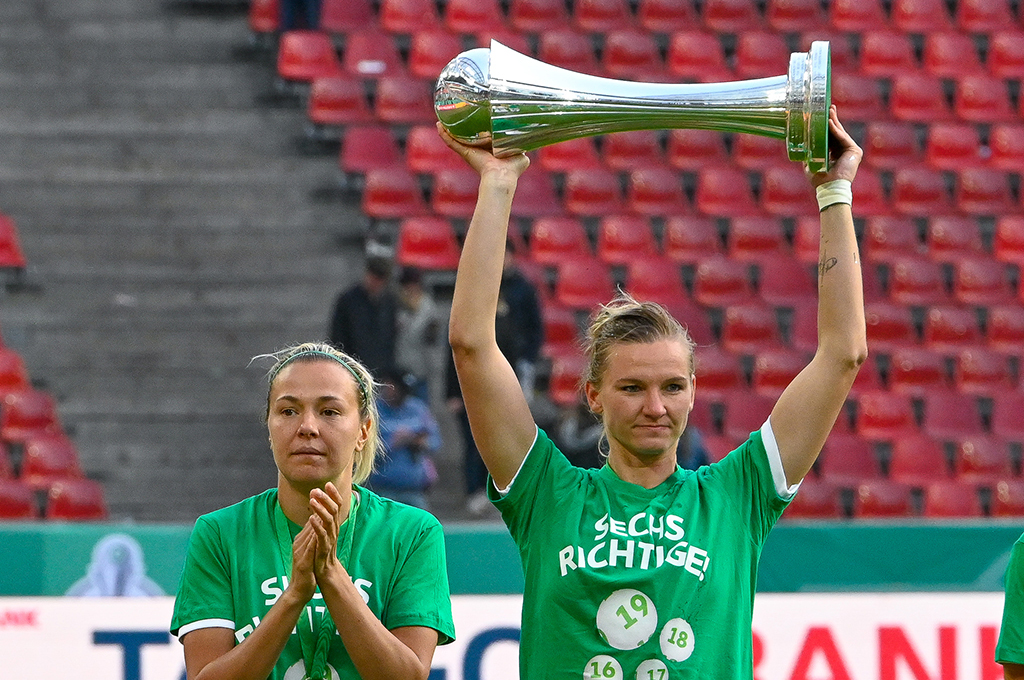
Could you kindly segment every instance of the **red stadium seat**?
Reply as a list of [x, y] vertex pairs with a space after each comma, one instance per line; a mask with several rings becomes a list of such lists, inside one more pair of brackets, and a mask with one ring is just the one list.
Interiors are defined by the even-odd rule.
[[851, 45], [848, 34], [827, 25], [819, 29], [815, 29], [802, 32], [798, 38], [798, 51], [808, 52], [813, 42], [821, 41], [830, 42], [830, 58], [833, 72], [839, 71], [844, 72], [856, 71], [857, 63], [856, 55]]
[[659, 141], [658, 133], [650, 130], [641, 130], [637, 131], [613, 133], [602, 137], [602, 157], [605, 164], [613, 170], [630, 171], [647, 167], [663, 165], [665, 161], [664, 154]]
[[745, 303], [754, 301], [754, 290], [750, 279], [749, 266], [723, 257], [713, 256], [698, 262], [695, 272], [693, 297], [700, 304], [706, 307], [723, 307], [728, 305]]
[[822, 8], [822, 4], [816, 0], [768, 0], [766, 8], [766, 20], [771, 28], [780, 33], [790, 33], [824, 29], [828, 24], [827, 17]]
[[922, 513], [924, 517], [955, 518], [981, 517], [983, 513], [980, 498], [974, 486], [957, 480], [945, 480], [930, 484], [924, 490], [923, 509]]
[[309, 120], [316, 125], [329, 126], [342, 126], [354, 124], [365, 124], [373, 122], [374, 118], [367, 99], [363, 83], [358, 79], [346, 76], [335, 76], [316, 79], [312, 81], [308, 98], [307, 113]]
[[921, 431], [937, 439], [948, 440], [955, 440], [966, 435], [981, 434], [984, 430], [983, 423], [976, 399], [973, 395], [963, 394], [952, 391], [936, 391], [924, 395], [924, 415], [921, 427]]
[[747, 173], [737, 168], [724, 166], [705, 168], [699, 172], [696, 194], [696, 207], [702, 214], [729, 217], [760, 214], [760, 210], [755, 202]]
[[872, 391], [884, 389], [877, 361], [875, 359], [874, 355], [869, 354], [865, 362], [861, 365], [850, 391], [849, 397], [854, 400], [858, 399], [860, 395]]
[[362, 211], [371, 218], [388, 219], [423, 215], [428, 212], [426, 203], [418, 182], [412, 174], [403, 168], [374, 169], [366, 173], [362, 202]]
[[441, 22], [436, 3], [431, 0], [378, 0], [379, 4], [378, 16], [382, 27], [390, 33], [401, 34], [412, 34], [418, 31], [439, 26]]
[[751, 432], [759, 430], [770, 414], [775, 402], [773, 399], [747, 391], [739, 391], [728, 394], [724, 402], [725, 409], [723, 425], [723, 434], [739, 441], [745, 441]]
[[637, 18], [640, 25], [649, 31], [656, 33], [669, 34], [676, 31], [692, 28], [699, 25], [699, 18], [691, 0], [639, 0], [637, 10]]
[[945, 304], [951, 302], [951, 297], [946, 290], [940, 265], [936, 262], [922, 258], [908, 258], [895, 259], [890, 269], [889, 297], [892, 301], [903, 304], [922, 306]]
[[9, 393], [27, 390], [31, 388], [30, 378], [21, 355], [15, 350], [0, 346], [0, 398]]
[[595, 137], [583, 137], [554, 144], [538, 149], [538, 163], [541, 168], [550, 172], [565, 172], [575, 169], [600, 167], [602, 163], [596, 147]]
[[733, 162], [740, 167], [749, 170], [762, 170], [783, 165], [789, 162], [785, 143], [783, 140], [752, 134], [738, 134], [733, 137], [732, 156]]
[[893, 0], [891, 12], [891, 22], [899, 30], [912, 33], [927, 33], [952, 29], [953, 23], [943, 0]]
[[833, 0], [830, 4], [830, 22], [833, 27], [840, 31], [856, 33], [884, 28], [888, 25], [888, 19], [883, 8], [881, 0]]
[[994, 76], [1000, 78], [1017, 79], [1024, 78], [1024, 34], [1020, 29], [1010, 27], [1005, 30], [1001, 30], [991, 35], [989, 41], [989, 50], [987, 62], [989, 72]]
[[757, 4], [748, 0], [703, 0], [702, 18], [705, 26], [714, 31], [721, 33], [741, 34], [745, 32], [760, 29], [765, 26], [763, 18], [757, 8]]
[[894, 208], [904, 214], [923, 216], [952, 213], [953, 204], [943, 176], [939, 171], [920, 167], [899, 169], [894, 172], [892, 199]]
[[781, 517], [782, 520], [821, 519], [839, 519], [846, 516], [839, 495], [839, 490], [833, 485], [827, 482], [810, 479], [805, 479], [801, 485], [798, 492], [786, 508]]
[[776, 76], [788, 72], [790, 55], [790, 50], [782, 35], [769, 30], [749, 30], [737, 35], [735, 61], [737, 78], [748, 79]]
[[72, 521], [103, 520], [109, 518], [102, 484], [93, 480], [83, 478], [55, 482], [49, 489], [44, 516], [48, 520], [68, 520]]
[[[680, 170], [693, 171], [712, 165], [727, 164], [729, 161], [722, 134], [714, 130], [676, 129], [669, 132], [667, 158], [669, 165]], [[737, 144], [742, 138], [765, 139], [754, 135], [738, 135], [736, 139]]]
[[636, 28], [610, 30], [605, 34], [602, 55], [602, 64], [605, 72], [613, 78], [643, 82], [667, 82], [675, 79], [669, 76], [659, 45], [652, 34], [645, 30]]
[[1024, 515], [1024, 481], [1012, 480], [1001, 480], [993, 486], [990, 508], [990, 514], [994, 517], [1018, 517]]
[[961, 438], [955, 442], [954, 453], [954, 470], [955, 478], [964, 482], [994, 486], [999, 480], [1011, 478], [1014, 474], [1012, 462], [1008, 452], [1006, 442], [1000, 438], [985, 434]]
[[593, 42], [590, 36], [566, 26], [559, 26], [543, 31], [539, 36], [538, 59], [554, 66], [592, 75], [604, 75], [596, 55]]
[[990, 167], [1000, 170], [1018, 173], [1024, 173], [1024, 124], [996, 124], [991, 127], [989, 138], [989, 147], [991, 151]]
[[628, 0], [575, 0], [573, 4], [572, 21], [581, 30], [592, 33], [606, 33], [627, 27], [634, 23], [634, 18]]
[[777, 317], [773, 308], [759, 303], [742, 304], [726, 306], [723, 314], [721, 344], [729, 352], [752, 355], [765, 350], [782, 348], [782, 340]]
[[613, 297], [614, 291], [613, 283], [608, 265], [595, 258], [593, 259], [576, 259], [564, 261], [558, 265], [554, 296], [555, 301], [564, 306], [575, 309], [590, 310], [605, 303]]
[[797, 259], [806, 264], [818, 264], [820, 247], [820, 218], [813, 216], [800, 216], [796, 220], [793, 238], [793, 252]]
[[723, 254], [724, 250], [715, 222], [711, 218], [698, 216], [672, 216], [666, 220], [663, 236], [663, 251], [667, 257], [679, 263], [694, 264], [708, 257]]
[[69, 478], [79, 478], [83, 476], [76, 447], [72, 441], [63, 434], [55, 434], [32, 436], [24, 441], [20, 480], [35, 490], [46, 490], [56, 481]]
[[275, 33], [280, 28], [280, 0], [250, 0], [247, 17], [250, 30], [258, 34], [264, 34]]
[[492, 39], [518, 52], [531, 56], [535, 55], [535, 50], [527, 34], [516, 31], [510, 28], [494, 29], [477, 32], [473, 38], [474, 46], [485, 47], [490, 47]]
[[561, 215], [565, 212], [556, 190], [554, 180], [551, 174], [538, 169], [524, 174], [518, 179], [518, 188], [511, 207], [511, 213], [513, 217], [527, 218], [535, 218]]
[[446, 0], [444, 7], [443, 20], [448, 29], [457, 33], [466, 34], [475, 34], [483, 32], [506, 30], [506, 22], [499, 0]]
[[412, 75], [421, 78], [436, 80], [441, 70], [456, 56], [464, 50], [461, 38], [456, 34], [440, 27], [430, 29], [420, 30], [412, 35], [410, 45], [408, 59], [409, 70]]
[[20, 245], [20, 242], [14, 220], [8, 215], [0, 213], [0, 268], [8, 268], [22, 270], [26, 267], [26, 260]]
[[962, 122], [946, 122], [929, 125], [926, 142], [925, 160], [930, 167], [940, 170], [959, 170], [965, 167], [979, 166], [984, 163], [978, 130], [974, 124]]
[[783, 348], [763, 350], [757, 353], [754, 358], [752, 377], [753, 388], [755, 392], [777, 399], [800, 371], [807, 366], [810, 357], [804, 352]]
[[1001, 395], [999, 399], [993, 402], [991, 420], [991, 433], [1012, 442], [1024, 442], [1024, 418], [1021, 418], [1021, 413], [1024, 413], [1024, 392], [1012, 392]]
[[876, 77], [889, 77], [911, 72], [919, 69], [910, 35], [905, 32], [889, 29], [866, 31], [861, 35], [860, 72], [866, 75]]
[[309, 82], [317, 78], [343, 75], [341, 64], [330, 37], [326, 33], [310, 30], [292, 30], [284, 33], [279, 40], [277, 63], [277, 75], [286, 81]]
[[1008, 0], [958, 0], [956, 7], [956, 23], [959, 29], [967, 33], [991, 33], [1002, 30], [1015, 23]]
[[435, 125], [419, 125], [410, 128], [406, 136], [405, 153], [405, 161], [408, 169], [415, 173], [432, 175], [442, 170], [459, 168], [464, 166], [464, 161], [446, 145], [438, 134]]
[[377, 17], [371, 0], [323, 0], [321, 7], [319, 29], [332, 34], [347, 34], [353, 31], [359, 30], [376, 23]]
[[[690, 312], [699, 312], [690, 299], [683, 283], [679, 264], [657, 255], [633, 259], [626, 264], [625, 289], [637, 299], [656, 302], [668, 308], [684, 306]], [[677, 317], [681, 322], [686, 323], [687, 319]]]
[[474, 211], [478, 194], [479, 178], [476, 172], [467, 167], [457, 169], [443, 170], [435, 174], [431, 194], [431, 207], [434, 213], [447, 217], [466, 218], [471, 217]]
[[861, 481], [881, 478], [881, 472], [874, 445], [870, 441], [855, 435], [830, 434], [815, 464], [821, 480], [833, 484], [838, 487], [851, 488], [856, 487]]
[[667, 167], [647, 167], [633, 170], [628, 179], [626, 200], [629, 210], [640, 215], [653, 216], [664, 216], [691, 212], [685, 195], [682, 181], [677, 171]]
[[606, 168], [594, 168], [572, 170], [566, 174], [564, 189], [564, 200], [566, 208], [571, 214], [581, 216], [598, 216], [625, 211], [625, 205], [622, 194], [622, 188], [616, 174]]
[[871, 77], [854, 73], [834, 73], [832, 77], [832, 101], [842, 113], [844, 120], [859, 121], [870, 121], [888, 118], [888, 112], [884, 106], [880, 90], [875, 79]]
[[33, 520], [38, 518], [39, 514], [33, 489], [22, 482], [17, 480], [0, 478], [0, 521], [6, 522], [16, 520]]
[[397, 76], [399, 77], [383, 77], [377, 81], [374, 109], [376, 117], [383, 122], [400, 125], [428, 124], [437, 120], [432, 103], [432, 83], [419, 79]]
[[925, 435], [917, 435], [893, 440], [887, 475], [891, 480], [915, 487], [923, 487], [935, 481], [950, 479], [950, 470], [944, 449], [941, 443]]
[[946, 372], [946, 363], [943, 355], [933, 350], [921, 347], [902, 347], [892, 351], [888, 379], [889, 387], [894, 393], [920, 397], [936, 390], [947, 390], [950, 385]]
[[986, 74], [965, 75], [957, 81], [954, 99], [954, 110], [957, 117], [963, 120], [984, 123], [1019, 122], [1021, 118], [1012, 106], [1008, 88], [1006, 82], [1000, 78]]
[[899, 120], [921, 123], [930, 123], [953, 120], [954, 114], [946, 98], [941, 80], [936, 76], [923, 73], [907, 73], [894, 76], [890, 98], [890, 109], [893, 116]]
[[565, 0], [510, 0], [508, 12], [509, 21], [513, 29], [521, 32], [536, 33], [565, 26], [570, 22]]
[[0, 480], [15, 478], [15, 470], [8, 451], [8, 446], [4, 443], [0, 441]]
[[910, 488], [903, 484], [889, 480], [870, 480], [863, 482], [856, 487], [854, 496], [853, 513], [853, 518], [891, 518], [908, 517], [913, 515], [913, 508], [911, 497]]
[[372, 169], [386, 168], [402, 163], [401, 153], [389, 127], [381, 125], [363, 125], [348, 127], [344, 132], [339, 153], [339, 168], [347, 174], [363, 174]]
[[995, 257], [1000, 261], [1017, 265], [1019, 267], [1024, 267], [1024, 216], [1018, 215], [1002, 215], [996, 219], [993, 249]]
[[450, 222], [444, 218], [431, 216], [405, 218], [400, 224], [396, 249], [396, 259], [401, 266], [412, 266], [427, 270], [447, 270], [454, 271], [458, 265], [460, 250], [455, 232]]
[[970, 346], [976, 346], [982, 342], [982, 336], [974, 309], [955, 306], [939, 305], [928, 308], [923, 321], [923, 340], [926, 347], [933, 351], [945, 353], [955, 352]]
[[956, 185], [956, 202], [960, 210], [972, 215], [997, 215], [1015, 210], [1009, 176], [1002, 171], [985, 168], [967, 168], [958, 173]]
[[6, 393], [0, 408], [0, 439], [10, 443], [22, 443], [33, 437], [46, 434], [59, 434], [63, 431], [53, 398], [46, 392], [34, 389]]
[[962, 259], [954, 265], [953, 288], [953, 297], [959, 302], [970, 305], [986, 305], [1008, 303], [1014, 299], [1014, 294], [1005, 264], [989, 258], [976, 257]]
[[862, 241], [865, 259], [877, 263], [890, 263], [902, 258], [923, 256], [926, 252], [925, 245], [921, 242], [918, 227], [912, 218], [901, 216], [873, 216], [866, 219]]
[[554, 266], [569, 259], [586, 259], [592, 257], [593, 253], [586, 231], [580, 219], [569, 217], [544, 217], [533, 221], [529, 242], [530, 250], [530, 259], [543, 265]]
[[1024, 308], [1017, 304], [993, 305], [988, 308], [988, 320], [986, 336], [986, 343], [988, 347], [1004, 354], [1016, 354], [1024, 343]]
[[923, 158], [913, 125], [902, 122], [872, 122], [867, 124], [864, 145], [864, 160], [868, 165], [881, 170], [891, 170], [903, 167], [920, 164]]
[[719, 37], [716, 33], [702, 30], [684, 30], [673, 33], [670, 37], [667, 59], [667, 68], [673, 77], [682, 81], [703, 83], [736, 80], [735, 75], [725, 58], [725, 53]]
[[646, 259], [658, 256], [659, 250], [654, 234], [646, 218], [636, 215], [617, 214], [605, 216], [600, 219], [598, 227], [596, 253], [599, 259], [610, 264], [627, 264], [635, 260]]
[[715, 345], [699, 345], [695, 351], [696, 365], [696, 374], [702, 399], [720, 403], [730, 394], [747, 388], [745, 375], [738, 355], [724, 350], [720, 347]]
[[857, 197], [853, 209], [854, 217], [866, 217], [892, 214], [893, 208], [883, 186], [880, 175], [869, 167], [861, 166], [853, 183], [853, 190]]
[[943, 31], [925, 35], [923, 55], [923, 67], [926, 72], [940, 77], [957, 78], [969, 74], [983, 73], [983, 67], [972, 37], [966, 34], [954, 31]]
[[581, 334], [574, 310], [555, 304], [544, 304], [542, 308], [543, 339], [541, 351], [542, 355], [550, 359], [554, 359], [558, 357], [577, 356], [581, 353], [580, 345]]
[[727, 237], [727, 252], [729, 257], [738, 261], [755, 263], [770, 259], [789, 255], [790, 248], [786, 238], [781, 218], [762, 216], [735, 217], [731, 222]]
[[801, 167], [794, 164], [789, 164], [768, 168], [762, 173], [761, 204], [770, 214], [786, 217], [801, 215], [814, 215], [819, 212], [814, 195], [814, 190]]
[[917, 333], [910, 307], [902, 304], [897, 304], [887, 301], [866, 302], [865, 309], [866, 328], [869, 346], [872, 350], [888, 353], [902, 347], [912, 346], [918, 343]]
[[911, 435], [917, 431], [917, 427], [910, 398], [906, 395], [887, 391], [870, 391], [860, 395], [857, 400], [856, 433], [870, 440], [890, 440]]
[[929, 258], [939, 262], [954, 263], [964, 258], [988, 257], [984, 246], [980, 228], [977, 220], [973, 218], [953, 215], [933, 217], [929, 219], [926, 232], [926, 239]]
[[765, 259], [759, 265], [758, 295], [764, 302], [777, 307], [797, 307], [816, 304], [817, 299], [817, 287], [816, 280], [810, 269], [796, 259], [788, 256]]

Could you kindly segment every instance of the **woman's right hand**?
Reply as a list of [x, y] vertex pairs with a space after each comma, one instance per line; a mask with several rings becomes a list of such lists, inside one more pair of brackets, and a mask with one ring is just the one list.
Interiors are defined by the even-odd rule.
[[287, 590], [294, 592], [297, 599], [304, 603], [312, 599], [316, 588], [316, 582], [314, 572], [314, 563], [317, 541], [310, 519], [300, 531], [293, 542], [293, 554], [292, 571]]
[[530, 161], [526, 155], [521, 153], [504, 158], [497, 158], [488, 148], [470, 146], [462, 143], [451, 136], [439, 121], [436, 125], [439, 135], [446, 144], [463, 158], [482, 177], [489, 174], [505, 175], [517, 179], [528, 168]]

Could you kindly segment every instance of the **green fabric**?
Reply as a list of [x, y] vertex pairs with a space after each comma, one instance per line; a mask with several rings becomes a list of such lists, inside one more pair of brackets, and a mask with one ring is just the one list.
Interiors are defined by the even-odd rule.
[[996, 651], [996, 661], [1000, 663], [1024, 664], [1024, 536], [1020, 536], [1012, 548], [1005, 578], [1005, 597], [1001, 628]]
[[[241, 643], [287, 587], [287, 574], [282, 574], [272, 516], [277, 503], [277, 489], [273, 489], [199, 518], [191, 536], [172, 617], [171, 632], [198, 627], [232, 627], [237, 643]], [[371, 610], [388, 629], [406, 626], [426, 626], [438, 631], [440, 645], [455, 639], [441, 525], [431, 514], [381, 497], [358, 486], [361, 499], [358, 519], [354, 530], [349, 572]], [[343, 679], [359, 677], [335, 630], [327, 661]], [[282, 680], [289, 668], [302, 662], [302, 648], [294, 631], [269, 680]], [[310, 617], [310, 608], [324, 606], [318, 592], [302, 616]]]
[[776, 492], [760, 432], [755, 434], [722, 461], [694, 472], [678, 468], [670, 478], [651, 491], [622, 480], [607, 466], [597, 471], [573, 467], [541, 430], [508, 494], [501, 499], [491, 483], [490, 491], [520, 552], [525, 578], [520, 664], [522, 680], [575, 677], [613, 679], [751, 678], [752, 674], [751, 621], [758, 557], [764, 540], [788, 502]]

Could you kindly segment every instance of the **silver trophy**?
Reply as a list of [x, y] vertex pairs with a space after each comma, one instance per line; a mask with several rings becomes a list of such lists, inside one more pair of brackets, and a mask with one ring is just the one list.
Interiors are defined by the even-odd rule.
[[633, 82], [591, 76], [546, 64], [493, 41], [489, 48], [478, 48], [461, 53], [442, 70], [435, 89], [434, 104], [437, 117], [451, 135], [466, 144], [490, 147], [499, 158], [576, 138], [624, 131], [683, 128], [754, 134], [786, 140], [789, 160], [803, 162], [812, 173], [828, 169], [828, 115], [831, 99], [829, 42], [813, 42], [808, 52], [791, 54], [788, 75], [740, 81], [704, 84], [670, 84]]

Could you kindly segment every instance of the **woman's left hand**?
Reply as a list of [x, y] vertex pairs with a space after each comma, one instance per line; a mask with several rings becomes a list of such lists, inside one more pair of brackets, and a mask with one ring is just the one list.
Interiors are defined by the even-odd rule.
[[313, 568], [318, 581], [323, 578], [329, 578], [331, 574], [338, 570], [345, 571], [337, 557], [337, 546], [339, 531], [342, 521], [340, 514], [343, 503], [343, 496], [333, 483], [328, 482], [324, 489], [314, 489], [310, 494], [309, 506], [312, 514], [310, 520], [317, 539], [316, 551]]
[[830, 169], [826, 172], [820, 172], [811, 176], [811, 183], [815, 187], [826, 182], [837, 179], [845, 179], [853, 182], [863, 156], [863, 151], [839, 121], [836, 106], [830, 105], [828, 124], [829, 130], [829, 153], [832, 161]]

